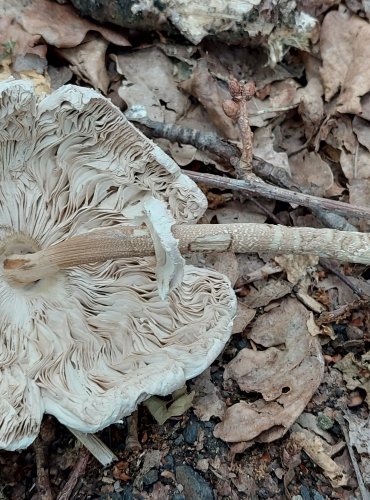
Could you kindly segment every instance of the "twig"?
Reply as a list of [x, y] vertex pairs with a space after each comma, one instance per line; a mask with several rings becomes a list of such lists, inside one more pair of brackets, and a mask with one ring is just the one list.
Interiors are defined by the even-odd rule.
[[68, 479], [61, 492], [57, 495], [57, 500], [69, 500], [78, 481], [85, 474], [88, 462], [90, 457], [90, 452], [86, 448], [82, 447], [80, 451], [80, 455], [71, 473], [70, 474]]
[[134, 118], [129, 116], [129, 120], [135, 124], [146, 136], [156, 138], [163, 138], [173, 142], [178, 142], [182, 144], [189, 144], [202, 151], [207, 151], [216, 155], [224, 159], [230, 165], [230, 157], [240, 157], [240, 151], [238, 147], [227, 141], [222, 139], [216, 133], [204, 133], [197, 130], [176, 125], [159, 122], [146, 118]]
[[49, 476], [48, 458], [47, 457], [48, 443], [44, 441], [40, 435], [33, 444], [33, 446], [35, 453], [35, 459], [37, 470], [37, 489], [40, 496], [40, 500], [54, 500], [54, 496], [52, 492]]
[[138, 412], [137, 410], [126, 419], [127, 425], [126, 450], [130, 451], [141, 450], [141, 445], [138, 439]]
[[250, 194], [258, 194], [261, 196], [307, 207], [313, 210], [320, 209], [327, 210], [347, 217], [351, 216], [366, 220], [370, 220], [370, 209], [365, 207], [351, 205], [343, 202], [323, 198], [292, 191], [268, 184], [264, 182], [256, 176], [248, 176], [248, 178], [243, 180], [235, 179], [208, 174], [184, 170], [182, 171], [194, 180], [215, 187], [222, 189], [238, 190]]
[[232, 100], [225, 100], [222, 105], [225, 114], [237, 123], [240, 133], [242, 144], [242, 153], [239, 159], [236, 156], [236, 161], [231, 163], [234, 164], [237, 176], [244, 179], [252, 172], [253, 146], [253, 134], [249, 123], [247, 102], [252, 98], [256, 91], [255, 84], [253, 81], [244, 84], [232, 78], [229, 83], [229, 90]]
[[355, 473], [362, 498], [362, 500], [370, 500], [370, 494], [364, 483], [357, 461], [356, 457], [351, 444], [348, 431], [344, 419], [342, 415], [338, 414], [336, 417], [336, 421], [337, 421], [340, 427], [345, 439], [350, 456]]
[[355, 285], [342, 273], [336, 268], [335, 264], [330, 261], [329, 259], [321, 258], [320, 259], [320, 264], [322, 265], [328, 270], [336, 276], [344, 283], [360, 298], [364, 298], [367, 296], [366, 295], [363, 290]]
[[[237, 146], [221, 138], [215, 133], [201, 133], [200, 131], [175, 125], [158, 122], [145, 118], [129, 118], [149, 137], [164, 138], [173, 142], [178, 142], [184, 144], [190, 144], [202, 151], [207, 151], [220, 157], [228, 164], [230, 164], [230, 158], [239, 157], [241, 153]], [[276, 192], [267, 197], [266, 192], [266, 185], [264, 192], [260, 192], [261, 184], [255, 186], [248, 186], [251, 192], [269, 198], [273, 198], [298, 204], [309, 207], [323, 221], [325, 225], [339, 230], [356, 231], [355, 227], [340, 217], [342, 216], [353, 216], [364, 219], [370, 219], [370, 211], [363, 207], [359, 207], [362, 214], [353, 209], [349, 214], [347, 210], [337, 211], [335, 201], [326, 208], [324, 201], [332, 201], [319, 198], [315, 208], [308, 202], [304, 202], [305, 198], [290, 200], [285, 193], [284, 198], [279, 198]], [[255, 156], [253, 163], [253, 170], [258, 176], [268, 180], [279, 186], [295, 192], [301, 191], [292, 181], [287, 172], [283, 169], [272, 165]], [[221, 188], [239, 189], [228, 182], [229, 178], [218, 177], [218, 184], [211, 183], [211, 177], [199, 181]], [[242, 191], [248, 191], [245, 185], [238, 188]], [[336, 213], [328, 213], [323, 210], [336, 210]], [[310, 198], [309, 192], [303, 196]], [[344, 204], [339, 204], [342, 209]], [[187, 172], [189, 176], [192, 174]]]

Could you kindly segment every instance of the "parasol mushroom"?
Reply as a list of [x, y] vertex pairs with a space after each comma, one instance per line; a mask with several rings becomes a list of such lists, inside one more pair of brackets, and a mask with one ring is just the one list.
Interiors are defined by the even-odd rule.
[[[228, 280], [218, 273], [185, 265], [170, 230], [175, 218], [178, 223], [196, 222], [207, 205], [202, 193], [163, 152], [137, 131], [108, 100], [91, 90], [69, 86], [43, 98], [36, 96], [29, 81], [12, 81], [0, 84], [0, 146], [1, 150], [0, 199], [0, 448], [12, 450], [26, 447], [36, 438], [44, 412], [51, 414], [70, 428], [90, 434], [133, 413], [138, 403], [154, 394], [165, 395], [184, 385], [186, 380], [202, 372], [217, 356], [230, 336], [235, 307], [235, 298]], [[156, 258], [132, 257], [79, 266], [37, 279], [26, 285], [9, 278], [5, 264], [11, 254], [27, 255], [98, 228], [143, 223], [150, 227], [157, 253]]]
[[36, 97], [29, 82], [12, 81], [0, 84], [0, 145], [1, 151], [0, 196], [0, 447], [10, 450], [25, 447], [37, 436], [43, 413], [53, 414], [68, 427], [84, 432], [94, 432], [132, 413], [138, 404], [152, 395], [166, 395], [183, 385], [186, 380], [202, 372], [217, 356], [230, 336], [236, 301], [228, 279], [216, 272], [185, 265], [180, 252], [211, 250], [256, 251], [274, 251], [278, 253], [307, 253], [366, 263], [370, 262], [370, 236], [358, 233], [252, 224], [195, 225], [207, 206], [203, 194], [169, 157], [132, 126], [110, 102], [92, 90], [67, 85], [47, 97]]

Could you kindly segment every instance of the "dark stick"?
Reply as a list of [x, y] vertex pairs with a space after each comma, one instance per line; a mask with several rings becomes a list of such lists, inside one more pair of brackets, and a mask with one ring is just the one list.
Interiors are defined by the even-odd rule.
[[370, 209], [365, 207], [351, 205], [343, 202], [318, 197], [292, 191], [268, 184], [255, 176], [250, 176], [246, 179], [240, 180], [208, 174], [183, 170], [189, 177], [196, 181], [221, 189], [228, 189], [241, 191], [250, 194], [257, 194], [264, 197], [307, 207], [313, 210], [323, 209], [344, 216], [351, 216], [366, 220], [370, 220]]
[[54, 500], [54, 496], [52, 492], [51, 487], [49, 476], [49, 471], [47, 454], [48, 444], [39, 436], [33, 444], [33, 446], [35, 453], [35, 457], [37, 472], [37, 489], [39, 493], [41, 500]]
[[85, 448], [81, 446], [80, 455], [70, 474], [68, 479], [61, 492], [57, 495], [57, 500], [68, 500], [71, 496], [76, 485], [79, 479], [85, 474], [88, 462], [91, 456], [89, 451]]

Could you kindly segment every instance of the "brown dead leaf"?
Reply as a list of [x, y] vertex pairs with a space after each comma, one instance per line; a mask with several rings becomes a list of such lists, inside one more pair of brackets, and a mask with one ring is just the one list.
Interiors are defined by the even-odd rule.
[[369, 129], [370, 125], [369, 121], [364, 119], [357, 116], [355, 116], [352, 123], [353, 129], [353, 131], [355, 134], [359, 143], [363, 146], [369, 151], [370, 151], [370, 138]]
[[222, 252], [220, 253], [211, 253], [206, 256], [205, 265], [207, 267], [209, 267], [217, 271], [222, 274], [226, 275], [230, 281], [233, 288], [239, 276], [238, 262], [234, 253], [232, 252]]
[[0, 19], [0, 44], [3, 49], [2, 52], [8, 48], [10, 49], [13, 59], [16, 55], [35, 54], [42, 58], [45, 58], [47, 49], [45, 44], [41, 43], [40, 38], [41, 38], [38, 34], [32, 35], [26, 32], [20, 24], [12, 17], [4, 17]]
[[182, 82], [181, 87], [188, 93], [196, 98], [203, 105], [216, 128], [227, 138], [233, 140], [239, 139], [239, 133], [235, 124], [224, 113], [222, 106], [223, 100], [231, 98], [226, 87], [221, 87], [211, 75], [209, 72], [206, 59], [201, 59], [196, 66], [190, 79]]
[[[243, 203], [236, 201], [231, 201], [224, 207], [213, 210], [207, 210], [207, 216], [211, 218], [216, 217], [219, 224], [242, 223], [249, 223], [253, 222], [258, 223], [262, 223], [266, 221], [267, 215], [252, 202], [248, 200]], [[274, 209], [275, 202], [271, 200], [264, 200], [264, 206], [271, 211]]]
[[290, 170], [288, 156], [285, 152], [279, 152], [275, 151], [274, 147], [274, 143], [275, 137], [272, 131], [272, 126], [267, 126], [258, 129], [254, 132], [253, 143], [253, 153], [254, 157], [261, 159], [269, 163], [275, 167], [282, 169], [288, 174], [290, 175]]
[[106, 55], [106, 51], [109, 44], [105, 38], [97, 34], [89, 33], [81, 44], [76, 47], [57, 49], [58, 54], [68, 62], [70, 70], [81, 80], [91, 85], [105, 94], [107, 94], [108, 88], [110, 81], [106, 67], [105, 59]]
[[309, 140], [318, 129], [322, 122], [324, 115], [323, 91], [323, 86], [318, 76], [310, 79], [304, 88], [298, 90], [298, 98], [300, 103], [298, 109], [304, 124], [306, 138]]
[[188, 98], [180, 91], [174, 78], [174, 66], [168, 57], [159, 49], [154, 47], [144, 49], [117, 56], [111, 56], [116, 63], [118, 72], [125, 77], [119, 92], [120, 97], [126, 102], [129, 108], [139, 105], [144, 107], [148, 118], [157, 121], [169, 123], [173, 123], [186, 112], [190, 104]]
[[325, 450], [324, 440], [310, 431], [306, 431], [304, 432], [292, 432], [291, 439], [294, 443], [303, 448], [307, 455], [322, 469], [324, 474], [330, 481], [334, 489], [335, 488], [347, 485], [349, 478], [344, 472], [343, 467], [337, 464], [328, 454]]
[[342, 372], [344, 380], [349, 390], [353, 390], [361, 388], [365, 391], [367, 395], [365, 401], [370, 405], [370, 351], [361, 356], [361, 360], [356, 359], [354, 353], [349, 353], [333, 366]]
[[222, 418], [226, 408], [226, 403], [222, 400], [219, 389], [212, 383], [211, 379], [210, 368], [209, 368], [195, 379], [192, 385], [192, 390], [196, 393], [192, 404], [195, 415], [202, 421], [209, 421], [212, 416]]
[[93, 23], [79, 16], [73, 7], [67, 4], [61, 5], [56, 2], [48, 0], [32, 0], [32, 3], [23, 10], [21, 18], [21, 24], [27, 32], [33, 35], [42, 36], [46, 43], [58, 48], [68, 48], [75, 47], [83, 41], [88, 32], [93, 31], [98, 32], [109, 42], [119, 46], [130, 46], [130, 44], [124, 36], [113, 30]]
[[226, 411], [224, 420], [215, 427], [214, 435], [228, 442], [250, 441], [269, 442], [284, 435], [305, 407], [320, 383], [323, 375], [324, 363], [318, 341], [310, 336], [307, 327], [308, 311], [294, 299], [283, 300], [281, 306], [259, 317], [255, 322], [249, 336], [255, 343], [269, 348], [263, 351], [254, 351], [250, 349], [244, 349], [227, 365], [224, 375], [225, 379], [231, 378], [235, 380], [243, 391], [261, 393], [264, 398], [252, 403], [243, 401], [232, 406]]
[[238, 288], [255, 281], [262, 280], [273, 274], [280, 273], [282, 269], [275, 261], [270, 261], [263, 265], [260, 265], [257, 269], [253, 270], [246, 269], [243, 265], [245, 261], [241, 256], [242, 254], [237, 256], [238, 261], [239, 263], [240, 275], [235, 286]]
[[311, 270], [319, 263], [319, 258], [315, 256], [307, 255], [298, 255], [288, 254], [274, 257], [274, 259], [285, 272], [286, 272], [288, 281], [295, 285], [306, 277], [310, 270]]
[[370, 458], [370, 417], [364, 419], [357, 415], [353, 413], [349, 413], [344, 415], [348, 423], [349, 429], [349, 437], [351, 446], [355, 447], [359, 454], [366, 455]]
[[255, 310], [250, 308], [244, 304], [239, 300], [238, 300], [236, 317], [234, 319], [232, 333], [234, 334], [243, 332], [250, 322], [252, 321], [256, 314]]
[[263, 280], [254, 283], [253, 287], [250, 287], [250, 291], [248, 295], [243, 298], [243, 303], [248, 306], [252, 308], [264, 307], [271, 302], [285, 296], [290, 293], [292, 289], [292, 285], [286, 281], [281, 279], [277, 280], [269, 279], [267, 283]]
[[321, 74], [324, 82], [325, 98], [329, 101], [340, 89], [340, 93], [337, 105], [338, 110], [342, 113], [349, 113], [360, 114], [362, 109], [360, 99], [364, 95], [370, 90], [370, 67], [368, 63], [370, 55], [370, 26], [368, 22], [350, 13], [343, 8], [336, 11], [331, 11], [326, 15], [322, 24], [320, 40], [321, 53], [323, 65]]
[[292, 177], [294, 184], [300, 187], [309, 189], [310, 194], [317, 196], [324, 196], [326, 191], [327, 191], [333, 186], [334, 182], [333, 174], [328, 164], [322, 160], [319, 154], [314, 152], [310, 152], [304, 150], [289, 158], [289, 163]]

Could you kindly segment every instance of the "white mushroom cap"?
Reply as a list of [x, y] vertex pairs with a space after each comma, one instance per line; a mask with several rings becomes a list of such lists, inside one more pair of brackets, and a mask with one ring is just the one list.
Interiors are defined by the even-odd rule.
[[[135, 129], [110, 102], [94, 91], [69, 85], [44, 98], [36, 96], [30, 83], [22, 81], [0, 83], [0, 396], [0, 448], [14, 450], [28, 446], [38, 434], [43, 413], [53, 414], [65, 425], [84, 432], [94, 432], [132, 413], [138, 404], [152, 395], [166, 395], [183, 385], [186, 380], [199, 374], [217, 357], [230, 335], [235, 309], [235, 298], [227, 278], [215, 272], [185, 265], [169, 229], [173, 223], [195, 222], [207, 208], [205, 198], [193, 182], [181, 173], [177, 165], [156, 146]], [[150, 228], [156, 247], [157, 271], [154, 258], [129, 258], [76, 267], [23, 287], [6, 281], [2, 264], [9, 254], [31, 253], [93, 229], [121, 224], [131, 224], [145, 221]]]

